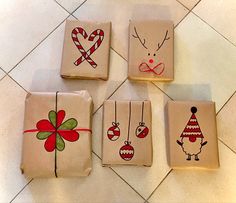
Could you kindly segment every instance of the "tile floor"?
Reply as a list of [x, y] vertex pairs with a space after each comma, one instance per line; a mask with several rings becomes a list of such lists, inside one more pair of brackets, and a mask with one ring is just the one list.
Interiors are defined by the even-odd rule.
[[[236, 141], [235, 137], [236, 109], [236, 26], [236, 0], [142, 0], [138, 1], [132, 0], [126, 2], [119, 0], [35, 0], [0, 0], [0, 90], [2, 96], [0, 102], [0, 138], [0, 202], [123, 202], [189, 202], [236, 202]], [[21, 149], [24, 103], [24, 99], [28, 91], [80, 90], [88, 89], [94, 100], [95, 106], [93, 120], [93, 170], [90, 176], [85, 178], [55, 179], [29, 179], [21, 175], [19, 168], [21, 156]], [[216, 101], [220, 157], [221, 165], [220, 169], [215, 171], [195, 170], [171, 170], [166, 163], [165, 140], [164, 131], [165, 127], [163, 110], [166, 102], [171, 99], [203, 99]], [[136, 99], [148, 98], [152, 101], [153, 111], [153, 124], [154, 162], [152, 168], [128, 167], [122, 167], [102, 168], [101, 163], [101, 142], [102, 104], [105, 98]], [[139, 19], [144, 16], [148, 19], [156, 18], [173, 19], [175, 26], [175, 81], [171, 83], [131, 82], [126, 79], [127, 63], [127, 32], [129, 19]], [[112, 40], [110, 68], [110, 76], [108, 81], [71, 81], [61, 79], [59, 75], [65, 22], [67, 18], [71, 19], [94, 20], [112, 20]]]

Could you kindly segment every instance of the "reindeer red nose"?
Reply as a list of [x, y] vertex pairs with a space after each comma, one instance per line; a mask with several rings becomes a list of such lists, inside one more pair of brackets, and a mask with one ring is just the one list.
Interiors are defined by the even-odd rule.
[[153, 63], [155, 61], [153, 59], [149, 59], [149, 63]]

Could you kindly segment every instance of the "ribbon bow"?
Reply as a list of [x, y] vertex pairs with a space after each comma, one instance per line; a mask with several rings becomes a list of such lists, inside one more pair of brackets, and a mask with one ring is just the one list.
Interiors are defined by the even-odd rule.
[[[139, 71], [142, 72], [151, 72], [155, 74], [156, 75], [161, 75], [164, 71], [165, 67], [164, 63], [161, 62], [156, 65], [156, 66], [152, 68], [145, 62], [144, 62], [140, 64], [139, 67]], [[159, 72], [156, 71], [156, 69], [160, 69], [161, 67], [161, 71]]]

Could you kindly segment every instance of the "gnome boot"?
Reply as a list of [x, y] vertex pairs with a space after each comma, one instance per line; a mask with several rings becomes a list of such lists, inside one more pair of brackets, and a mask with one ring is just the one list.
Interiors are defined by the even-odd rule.
[[198, 155], [195, 155], [195, 161], [199, 161]]
[[188, 156], [186, 160], [190, 161], [191, 159], [191, 155], [189, 153]]

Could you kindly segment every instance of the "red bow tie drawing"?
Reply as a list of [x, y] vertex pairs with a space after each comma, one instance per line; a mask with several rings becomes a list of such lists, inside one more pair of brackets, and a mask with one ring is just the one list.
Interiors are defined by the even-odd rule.
[[151, 72], [155, 74], [156, 75], [161, 75], [164, 71], [165, 67], [164, 63], [161, 62], [156, 65], [156, 66], [152, 68], [145, 62], [144, 62], [140, 64], [139, 67], [139, 71], [142, 72]]

